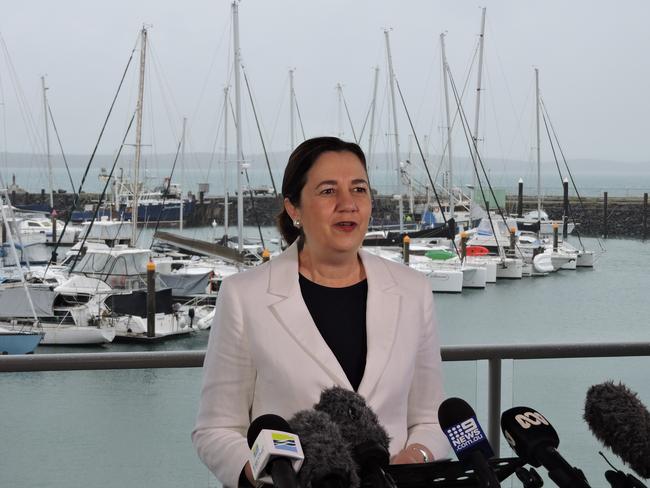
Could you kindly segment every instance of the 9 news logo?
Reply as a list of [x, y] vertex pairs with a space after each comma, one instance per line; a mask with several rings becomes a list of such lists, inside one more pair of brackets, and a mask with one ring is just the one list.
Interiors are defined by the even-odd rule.
[[459, 424], [457, 424], [447, 429], [445, 433], [450, 441], [455, 452], [461, 451], [485, 439], [485, 436], [478, 423], [474, 417], [473, 417]]

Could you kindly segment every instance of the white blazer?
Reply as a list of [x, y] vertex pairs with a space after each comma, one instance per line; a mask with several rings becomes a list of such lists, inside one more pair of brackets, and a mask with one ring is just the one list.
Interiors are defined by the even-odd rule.
[[[245, 436], [251, 420], [263, 414], [273, 413], [287, 419], [300, 410], [313, 408], [322, 390], [334, 386], [352, 389], [342, 368], [320, 334], [303, 300], [298, 279], [298, 249], [296, 243], [268, 263], [225, 279], [218, 295], [216, 314], [210, 335], [204, 366], [204, 377], [198, 416], [192, 436], [193, 443], [201, 459], [225, 486], [236, 487], [240, 473], [248, 458], [249, 450]], [[427, 446], [437, 458], [446, 456], [448, 444], [438, 424], [437, 410], [442, 397], [441, 363], [431, 289], [423, 274], [360, 250], [368, 285], [366, 320], [367, 338], [367, 354], [365, 370], [358, 392], [375, 412], [391, 438], [390, 453], [394, 455], [407, 445], [416, 442]]]

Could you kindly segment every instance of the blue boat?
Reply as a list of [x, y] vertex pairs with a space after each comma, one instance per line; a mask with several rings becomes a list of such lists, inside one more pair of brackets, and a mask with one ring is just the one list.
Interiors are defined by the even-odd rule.
[[34, 351], [44, 336], [44, 332], [28, 331], [17, 331], [0, 328], [0, 355], [30, 354]]

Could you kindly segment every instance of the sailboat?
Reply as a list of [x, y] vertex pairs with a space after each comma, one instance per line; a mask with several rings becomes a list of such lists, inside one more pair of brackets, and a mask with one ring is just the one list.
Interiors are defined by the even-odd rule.
[[[175, 290], [181, 290], [194, 283], [198, 289], [204, 288], [207, 296], [214, 298], [224, 277], [244, 270], [261, 262], [261, 250], [256, 246], [248, 246], [243, 237], [244, 184], [243, 179], [247, 165], [244, 161], [243, 152], [241, 114], [241, 75], [242, 71], [239, 35], [239, 19], [238, 2], [232, 2], [234, 64], [233, 68], [234, 78], [234, 115], [236, 143], [237, 183], [237, 226], [236, 239], [229, 235], [228, 224], [229, 203], [228, 205], [227, 168], [228, 155], [227, 148], [227, 137], [229, 102], [229, 87], [224, 88], [224, 202], [225, 206], [224, 217], [224, 237], [218, 242], [208, 242], [166, 232], [155, 232], [154, 239], [190, 254], [204, 256], [199, 260], [183, 260], [163, 258], [157, 258], [163, 271], [162, 278], [176, 284]], [[201, 273], [207, 279], [202, 286], [196, 282]], [[197, 299], [202, 296], [199, 292]]]
[[16, 330], [3, 327], [0, 324], [0, 355], [5, 355], [28, 354], [33, 353], [36, 348], [42, 340], [44, 333], [40, 331], [26, 330]]

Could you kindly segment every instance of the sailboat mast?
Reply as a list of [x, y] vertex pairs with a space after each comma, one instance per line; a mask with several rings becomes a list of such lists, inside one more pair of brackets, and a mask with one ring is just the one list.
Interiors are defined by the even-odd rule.
[[289, 69], [289, 78], [290, 92], [289, 96], [290, 108], [290, 151], [294, 150], [295, 144], [295, 124], [294, 115], [295, 103], [294, 80], [294, 69]]
[[[181, 164], [182, 172], [181, 185], [183, 185], [185, 182], [185, 173], [184, 169], [185, 159], [185, 149], [186, 127], [187, 119], [185, 116], [183, 119], [182, 129], [181, 150]], [[183, 223], [184, 218], [183, 205], [184, 204], [183, 197], [183, 193], [182, 188], [184, 187], [181, 186], [180, 197], [180, 205], [179, 226], [179, 230], [182, 231], [184, 222]], [[170, 182], [171, 185], [171, 179]]]
[[223, 158], [224, 172], [223, 178], [224, 184], [224, 242], [227, 246], [228, 236], [229, 210], [228, 193], [228, 112], [229, 88], [227, 85], [224, 89], [224, 154]]
[[54, 208], [53, 187], [53, 174], [50, 150], [49, 129], [48, 107], [47, 98], [47, 88], [45, 84], [45, 77], [41, 76], [43, 96], [44, 116], [45, 139], [46, 143], [46, 155], [48, 170], [49, 181], [50, 199], [50, 207], [53, 211]]
[[370, 164], [372, 160], [373, 141], [374, 133], [376, 106], [377, 93], [379, 77], [379, 67], [375, 65], [374, 72], [375, 70], [372, 102], [371, 109], [370, 128], [369, 130], [368, 147], [367, 153], [368, 157], [368, 164]]
[[[539, 79], [539, 72], [538, 68], [535, 68], [535, 80], [536, 102], [536, 149], [537, 171], [537, 220], [539, 225], [541, 226], [541, 168], [540, 145], [540, 102]], [[538, 227], [538, 235], [540, 231]]]
[[343, 104], [342, 91], [342, 87], [341, 83], [337, 83], [336, 87], [337, 93], [337, 110], [338, 132], [338, 138], [343, 138], [344, 133], [343, 124]]
[[139, 203], [139, 189], [140, 185], [139, 178], [139, 171], [141, 156], [141, 143], [142, 129], [143, 107], [145, 76], [146, 51], [147, 37], [147, 31], [144, 25], [141, 32], [141, 40], [140, 63], [139, 80], [138, 99], [136, 109], [136, 134], [135, 151], [134, 170], [133, 187], [132, 210], [132, 245], [136, 246], [137, 236], [138, 211]]
[[455, 215], [455, 201], [453, 191], [453, 168], [452, 145], [452, 130], [450, 116], [450, 112], [448, 90], [448, 65], [446, 56], [445, 41], [445, 34], [441, 32], [440, 37], [442, 55], [443, 71], [443, 79], [445, 102], [446, 115], [447, 135], [448, 168], [448, 193], [449, 213], [450, 219], [453, 219]]
[[[483, 54], [484, 48], [485, 26], [486, 8], [484, 7], [482, 11], [481, 29], [479, 39], [479, 47], [478, 70], [477, 77], [476, 100], [475, 110], [474, 129], [472, 137], [473, 141], [473, 146], [471, 150], [474, 154], [474, 165], [478, 164], [478, 143], [479, 139], [478, 134], [479, 129], [480, 105], [482, 82]], [[475, 202], [475, 194], [477, 183], [477, 179], [476, 170], [472, 169], [472, 202]]]
[[242, 138], [241, 99], [240, 73], [241, 67], [241, 57], [239, 37], [238, 4], [235, 0], [232, 5], [233, 15], [234, 56], [235, 105], [236, 142], [237, 154], [237, 190], [238, 188], [237, 209], [238, 243], [238, 251], [243, 253], [243, 222], [244, 218], [242, 182], [244, 168]]
[[394, 141], [395, 149], [397, 178], [399, 203], [399, 228], [401, 234], [404, 230], [403, 214], [404, 212], [403, 206], [401, 173], [400, 160], [399, 142], [396, 105], [395, 98], [395, 76], [393, 67], [389, 36], [389, 29], [384, 30], [386, 45], [387, 57], [389, 70], [390, 84], [391, 99], [394, 130]]

